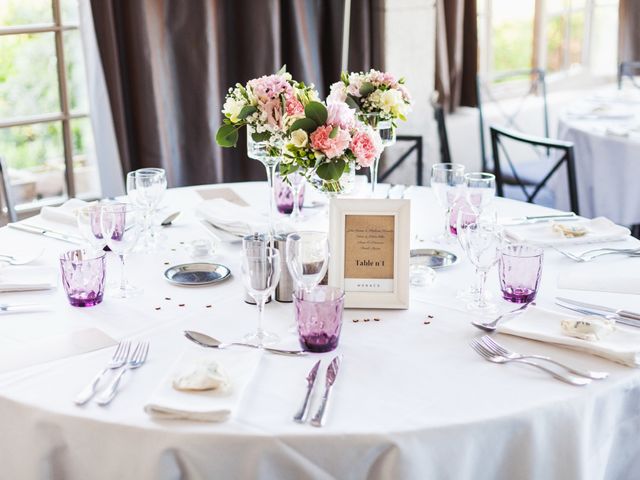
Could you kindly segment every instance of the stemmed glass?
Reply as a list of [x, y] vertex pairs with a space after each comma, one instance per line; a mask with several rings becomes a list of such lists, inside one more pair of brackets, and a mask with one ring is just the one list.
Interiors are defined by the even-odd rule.
[[450, 226], [449, 228], [451, 210], [454, 204], [460, 195], [462, 186], [464, 181], [464, 165], [452, 163], [439, 163], [433, 165], [431, 175], [431, 186], [438, 202], [444, 210], [444, 227], [443, 234], [437, 236], [434, 240], [446, 243], [451, 242]]
[[246, 342], [259, 346], [267, 345], [278, 341], [278, 336], [262, 329], [264, 307], [268, 299], [273, 293], [278, 283], [280, 275], [280, 258], [278, 250], [273, 248], [251, 242], [243, 242], [242, 267], [242, 277], [248, 293], [255, 301], [258, 309], [258, 324], [256, 332], [247, 335], [242, 339]]
[[158, 168], [146, 168], [127, 173], [127, 193], [131, 201], [142, 209], [143, 213], [143, 246], [146, 250], [151, 247], [155, 247], [155, 237], [152, 222], [155, 211], [162, 198], [167, 186], [166, 175], [165, 170]]
[[478, 278], [478, 293], [475, 299], [467, 305], [468, 309], [483, 312], [489, 312], [495, 310], [495, 305], [489, 302], [485, 294], [486, 277], [491, 268], [497, 263], [499, 256], [499, 250], [502, 240], [502, 233], [501, 228], [496, 221], [495, 215], [478, 217], [475, 223], [471, 223], [460, 229], [459, 234], [470, 260], [477, 270]]
[[[382, 120], [379, 112], [374, 112], [370, 113], [364, 113], [360, 115], [361, 120], [366, 124], [372, 127], [378, 134], [384, 148], [394, 145], [396, 141], [395, 129], [391, 120]], [[378, 173], [379, 167], [380, 155], [375, 158], [370, 170], [372, 194], [374, 194], [377, 186]]]
[[101, 222], [101, 215], [102, 205], [98, 203], [88, 205], [77, 210], [76, 215], [77, 226], [81, 235], [88, 245], [93, 251], [99, 251], [103, 249], [107, 243], [102, 233]]
[[303, 231], [294, 233], [288, 235], [286, 242], [286, 262], [296, 288], [309, 292], [321, 282], [326, 275], [330, 254], [329, 243], [327, 233], [316, 231]]
[[293, 209], [290, 215], [290, 219], [294, 222], [297, 222], [301, 220], [302, 216], [300, 208], [300, 193], [301, 189], [305, 183], [305, 177], [300, 174], [300, 173], [296, 172], [288, 176], [291, 186], [291, 190], [293, 197]]
[[130, 284], [127, 280], [125, 258], [134, 248], [141, 232], [143, 216], [141, 210], [134, 205], [125, 203], [113, 203], [102, 206], [101, 211], [101, 225], [102, 235], [110, 249], [119, 256], [121, 263], [121, 278], [119, 290], [114, 295], [121, 298], [126, 298], [134, 296], [141, 293], [141, 289]]
[[472, 172], [464, 175], [465, 191], [465, 196], [470, 205], [480, 213], [491, 203], [495, 197], [496, 190], [495, 175], [489, 173], [479, 172]]

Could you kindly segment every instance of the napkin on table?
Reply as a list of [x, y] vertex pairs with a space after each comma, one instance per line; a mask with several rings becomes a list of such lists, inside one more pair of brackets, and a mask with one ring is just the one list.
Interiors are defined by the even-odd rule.
[[580, 318], [570, 315], [557, 313], [536, 307], [529, 307], [525, 312], [509, 321], [499, 325], [498, 332], [550, 343], [589, 353], [632, 367], [640, 367], [640, 329], [617, 324], [614, 332], [598, 341], [588, 341], [568, 336], [562, 333], [561, 326], [561, 320], [571, 318]]
[[636, 294], [640, 295], [640, 275], [626, 275], [615, 272], [608, 272], [595, 271], [591, 274], [582, 270], [576, 271], [559, 274], [557, 284], [559, 289], [579, 290], [629, 294]]
[[0, 293], [43, 290], [55, 289], [57, 285], [58, 269], [51, 267], [21, 266], [8, 266], [0, 269]]
[[199, 204], [196, 210], [198, 214], [215, 227], [237, 236], [242, 236], [258, 232], [268, 231], [268, 223], [265, 217], [256, 211], [255, 207], [245, 206], [241, 206], [221, 198], [207, 200]]
[[[188, 349], [170, 370], [169, 375], [164, 378], [147, 403], [144, 408], [145, 412], [155, 419], [177, 419], [207, 422], [221, 422], [227, 420], [233, 413], [241, 399], [244, 391], [254, 374], [261, 356], [261, 351], [240, 349], [239, 350], [213, 351], [205, 353]], [[230, 389], [225, 392], [219, 392], [215, 390], [203, 391], [181, 391], [174, 389], [172, 383], [176, 375], [192, 365], [201, 362], [203, 357], [215, 359], [227, 373], [230, 381]]]
[[554, 222], [547, 222], [530, 225], [523, 225], [507, 227], [504, 231], [505, 235], [515, 241], [522, 242], [526, 242], [543, 246], [565, 246], [606, 242], [624, 240], [630, 236], [630, 230], [625, 227], [617, 225], [610, 220], [604, 217], [598, 217], [594, 219], [589, 219], [563, 222], [563, 224], [573, 227], [584, 227], [588, 231], [585, 235], [578, 237], [565, 237], [562, 233], [558, 232], [553, 229]]
[[46, 206], [41, 209], [40, 215], [42, 219], [52, 222], [75, 226], [77, 225], [76, 215], [76, 211], [85, 206], [89, 203], [73, 197], [58, 207]]

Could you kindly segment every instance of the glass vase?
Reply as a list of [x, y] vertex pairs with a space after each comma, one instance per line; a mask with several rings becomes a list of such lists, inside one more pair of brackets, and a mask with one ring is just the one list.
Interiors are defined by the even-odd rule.
[[[373, 113], [365, 113], [361, 114], [361, 120], [366, 124], [372, 127], [380, 137], [383, 147], [385, 148], [396, 143], [396, 136], [395, 129], [391, 120], [389, 119], [382, 119], [380, 113], [375, 112]], [[375, 193], [378, 181], [378, 175], [380, 156], [377, 156], [370, 168], [370, 171], [372, 194]]]

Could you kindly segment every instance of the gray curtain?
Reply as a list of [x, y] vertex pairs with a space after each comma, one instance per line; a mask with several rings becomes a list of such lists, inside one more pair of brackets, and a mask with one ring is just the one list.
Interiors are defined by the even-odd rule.
[[[264, 179], [264, 167], [246, 157], [245, 140], [242, 135], [237, 149], [220, 149], [213, 140], [221, 118], [220, 111], [227, 89], [236, 83], [277, 71], [284, 63], [296, 79], [315, 84], [324, 96], [330, 84], [339, 79], [344, 0], [91, 0], [96, 34], [110, 99], [119, 150], [124, 172], [147, 166], [161, 166], [167, 170], [169, 185], [175, 186], [257, 179]], [[382, 68], [381, 28], [382, 0], [352, 0], [349, 70]]]
[[619, 38], [618, 61], [640, 61], [640, 0], [620, 0], [619, 5]]
[[476, 80], [478, 55], [477, 32], [477, 19], [476, 0], [436, 0], [436, 78], [435, 85], [439, 95], [439, 100], [446, 111], [452, 112], [459, 106], [477, 106]]

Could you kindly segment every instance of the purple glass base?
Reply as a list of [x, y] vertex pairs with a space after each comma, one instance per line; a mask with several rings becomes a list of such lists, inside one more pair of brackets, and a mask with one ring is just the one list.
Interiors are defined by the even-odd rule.
[[101, 293], [96, 296], [91, 296], [91, 295], [87, 298], [75, 298], [70, 296], [68, 297], [69, 301], [72, 306], [81, 307], [89, 307], [94, 306], [101, 303], [103, 299], [103, 294]]
[[508, 288], [502, 291], [503, 297], [506, 300], [513, 303], [530, 303], [535, 299], [537, 292], [529, 288]]
[[338, 346], [338, 336], [334, 335], [330, 336], [324, 333], [315, 335], [301, 336], [299, 338], [302, 348], [308, 351], [319, 353], [332, 351]]

